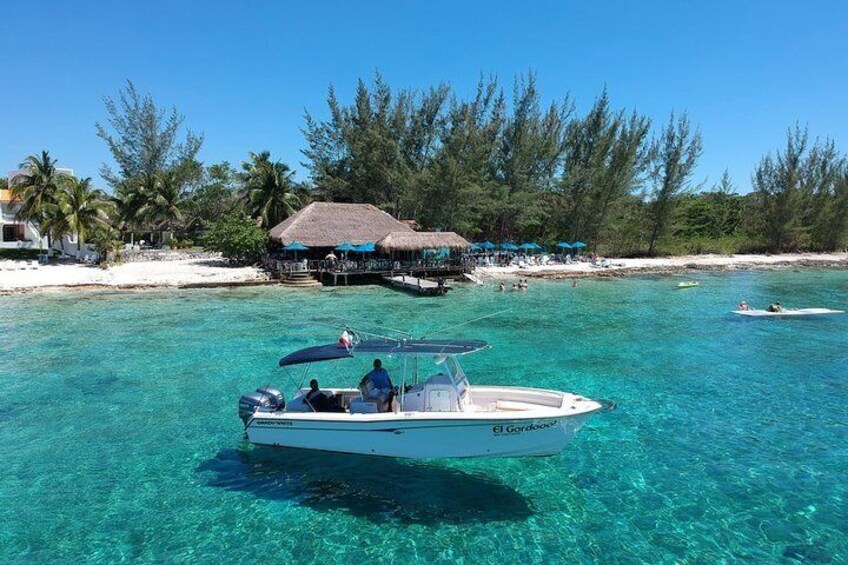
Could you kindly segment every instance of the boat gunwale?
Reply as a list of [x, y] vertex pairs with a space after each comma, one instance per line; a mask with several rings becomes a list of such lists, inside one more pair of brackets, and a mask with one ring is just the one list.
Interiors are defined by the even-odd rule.
[[604, 407], [593, 400], [597, 406], [581, 411], [566, 411], [562, 408], [550, 408], [538, 410], [489, 412], [408, 412], [362, 413], [356, 414], [324, 412], [288, 412], [258, 413], [253, 416], [250, 421], [263, 420], [311, 422], [369, 424], [380, 424], [392, 422], [436, 422], [441, 421], [458, 422], [515, 421], [578, 417], [597, 412]]
[[[603, 409], [603, 405], [597, 401], [574, 394], [546, 390], [562, 395], [564, 401], [567, 394], [573, 394], [573, 401], [585, 404], [579, 408], [574, 408], [563, 406], [540, 406], [536, 409], [520, 410], [454, 411], [444, 412], [410, 411], [367, 413], [333, 412], [293, 412], [283, 411], [254, 413], [248, 427], [256, 420], [291, 421], [314, 423], [314, 422], [354, 424], [382, 424], [394, 422], [432, 422], [445, 421], [453, 423], [467, 421], [477, 425], [481, 422], [490, 421], [496, 422], [533, 420], [559, 418], [573, 418], [595, 413]], [[494, 388], [513, 388], [511, 387], [490, 387]]]

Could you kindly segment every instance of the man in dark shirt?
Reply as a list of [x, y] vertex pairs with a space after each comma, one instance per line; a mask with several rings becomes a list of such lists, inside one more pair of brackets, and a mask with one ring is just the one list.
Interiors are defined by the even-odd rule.
[[326, 403], [327, 399], [323, 392], [319, 388], [318, 382], [315, 378], [310, 381], [310, 391], [305, 396], [305, 402], [315, 411], [322, 411]]

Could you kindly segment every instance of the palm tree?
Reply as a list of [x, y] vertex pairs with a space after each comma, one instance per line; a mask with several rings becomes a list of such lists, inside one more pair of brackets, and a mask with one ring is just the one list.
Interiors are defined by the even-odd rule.
[[41, 156], [31, 155], [19, 166], [26, 172], [13, 178], [10, 187], [13, 197], [20, 202], [16, 215], [17, 220], [37, 223], [41, 231], [47, 235], [48, 241], [48, 251], [52, 246], [52, 240], [55, 235], [52, 230], [44, 228], [43, 223], [52, 221], [48, 216], [49, 207], [58, 205], [58, 200], [62, 184], [68, 180], [71, 176], [56, 169], [56, 160], [51, 158], [48, 151], [42, 151]]
[[71, 234], [71, 229], [62, 209], [61, 202], [61, 192], [59, 196], [60, 202], [45, 205], [40, 219], [39, 230], [48, 237], [48, 241], [59, 241], [64, 254], [64, 236]]
[[175, 222], [183, 219], [182, 207], [184, 203], [184, 197], [178, 172], [168, 171], [162, 173], [143, 176], [139, 190], [140, 194], [133, 195], [141, 204], [137, 210], [136, 217], [140, 220], [160, 225], [160, 245], [165, 228], [172, 229]]
[[92, 189], [90, 178], [80, 180], [72, 178], [66, 182], [60, 198], [60, 208], [65, 221], [70, 230], [78, 236], [78, 246], [77, 255], [79, 256], [83, 244], [88, 233], [100, 226], [105, 227], [109, 226], [109, 214], [114, 210], [114, 205], [102, 191]]
[[264, 228], [272, 227], [296, 212], [301, 203], [299, 197], [295, 192], [296, 186], [292, 178], [294, 173], [287, 165], [281, 162], [271, 162], [269, 151], [264, 151], [258, 154], [249, 153], [250, 162], [241, 163], [244, 172], [240, 175], [244, 184], [245, 192], [245, 198], [250, 214], [254, 217], [260, 217]]
[[122, 183], [118, 188], [115, 195], [112, 200], [116, 210], [116, 216], [121, 230], [125, 229], [129, 230], [132, 238], [132, 234], [136, 229], [141, 228], [142, 219], [139, 214], [140, 209], [145, 205], [147, 196], [147, 190], [144, 182], [140, 182], [136, 178]]

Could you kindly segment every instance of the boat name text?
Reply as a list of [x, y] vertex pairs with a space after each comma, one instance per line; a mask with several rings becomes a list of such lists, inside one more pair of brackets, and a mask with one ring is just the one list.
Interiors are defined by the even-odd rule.
[[493, 434], [496, 436], [507, 435], [514, 435], [526, 432], [530, 432], [550, 428], [556, 426], [558, 422], [556, 419], [552, 421], [538, 424], [518, 425], [511, 424], [507, 425], [496, 425], [492, 427]]

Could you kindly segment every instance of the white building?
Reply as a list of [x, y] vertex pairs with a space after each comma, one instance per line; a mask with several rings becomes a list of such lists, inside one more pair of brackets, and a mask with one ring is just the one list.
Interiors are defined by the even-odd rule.
[[[0, 249], [20, 248], [47, 249], [47, 238], [41, 235], [37, 223], [31, 222], [25, 222], [17, 219], [16, 214], [18, 207], [10, 189], [0, 189]], [[8, 176], [8, 182], [11, 187], [14, 178], [25, 173], [25, 170], [16, 170], [10, 172]], [[57, 168], [57, 172], [73, 176], [73, 169]], [[75, 239], [65, 237], [65, 244], [72, 243]], [[54, 242], [54, 249], [60, 249], [60, 242]]]

